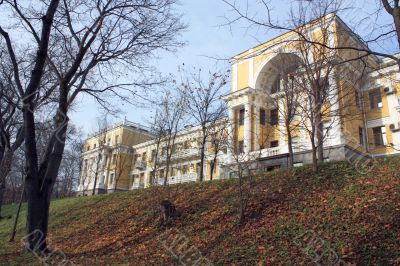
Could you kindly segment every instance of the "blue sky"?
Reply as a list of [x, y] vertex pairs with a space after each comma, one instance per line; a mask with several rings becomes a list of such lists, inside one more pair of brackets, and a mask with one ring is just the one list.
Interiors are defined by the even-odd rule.
[[[177, 9], [184, 15], [183, 20], [190, 26], [182, 36], [182, 40], [186, 41], [187, 45], [179, 50], [174, 54], [161, 54], [159, 59], [153, 61], [158, 70], [163, 74], [175, 73], [179, 65], [183, 63], [187, 66], [196, 66], [206, 69], [214, 69], [217, 61], [206, 57], [226, 58], [230, 58], [235, 55], [273, 37], [277, 33], [256, 32], [248, 32], [245, 27], [238, 24], [234, 25], [231, 31], [229, 27], [221, 27], [220, 25], [226, 22], [223, 17], [230, 14], [229, 9], [221, 0], [181, 0], [181, 6]], [[89, 96], [85, 96], [79, 100], [74, 112], [70, 114], [71, 122], [82, 128], [85, 135], [96, 129], [96, 117], [102, 116], [98, 106]], [[152, 110], [135, 107], [120, 103], [113, 103], [120, 106], [123, 111], [120, 116], [113, 118], [114, 121], [124, 120], [125, 115], [128, 120], [136, 122], [143, 123], [148, 120]], [[342, 19], [351, 26], [354, 20], [356, 22], [358, 17], [370, 16], [367, 11], [375, 6], [376, 0], [358, 1], [360, 9], [356, 12], [353, 11], [342, 14]], [[288, 6], [296, 0], [274, 0], [272, 1], [276, 14], [282, 14], [282, 20], [288, 12]], [[218, 69], [223, 69], [229, 66], [228, 62], [220, 62], [218, 64]], [[361, 32], [365, 27], [361, 28], [361, 25], [356, 25]], [[238, 3], [245, 3], [245, 0], [237, 0]], [[387, 19], [387, 17], [378, 16], [382, 19]]]
[[[183, 63], [188, 66], [198, 66], [205, 69], [214, 69], [217, 61], [206, 57], [228, 58], [257, 44], [254, 38], [248, 36], [244, 30], [238, 28], [234, 31], [230, 32], [229, 28], [225, 27], [218, 27], [226, 21], [222, 18], [227, 12], [227, 7], [221, 0], [182, 0], [179, 10], [184, 16], [183, 19], [189, 26], [182, 36], [182, 40], [187, 42], [186, 46], [180, 49], [174, 54], [162, 54], [160, 59], [154, 60], [154, 64], [160, 72], [165, 74], [172, 73], [176, 73], [177, 67]], [[81, 99], [76, 107], [76, 111], [70, 114], [71, 122], [82, 128], [85, 134], [89, 133], [96, 129], [96, 117], [100, 116], [101, 112], [98, 106], [90, 97], [86, 96]], [[112, 119], [116, 121], [121, 120], [126, 116], [128, 120], [141, 123], [145, 123], [150, 113], [149, 109], [143, 109], [127, 105], [120, 107], [125, 112], [118, 117]], [[218, 68], [222, 69], [229, 66], [227, 62], [218, 62]], [[264, 40], [269, 39], [266, 35]]]

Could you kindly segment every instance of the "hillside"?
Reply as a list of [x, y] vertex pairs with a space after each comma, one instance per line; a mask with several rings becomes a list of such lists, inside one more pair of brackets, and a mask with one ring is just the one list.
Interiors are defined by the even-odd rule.
[[[157, 188], [81, 198], [76, 198], [54, 201], [51, 207], [50, 234], [51, 246], [64, 252], [67, 258], [77, 264], [88, 265], [179, 265], [178, 259], [173, 257], [163, 245], [166, 236], [165, 229], [158, 228], [157, 202], [168, 197], [175, 203], [180, 214], [168, 225], [185, 238], [189, 246], [195, 247], [215, 265], [312, 265], [312, 253], [306, 254], [304, 247], [305, 240], [298, 237], [307, 232], [314, 232], [326, 250], [336, 252], [344, 261], [359, 265], [400, 265], [400, 158], [379, 159], [366, 175], [358, 174], [348, 163], [325, 163], [318, 174], [313, 174], [308, 166], [297, 168], [292, 172], [281, 170], [255, 178], [251, 183], [246, 183], [246, 191], [250, 191], [246, 225], [238, 225], [237, 180], [227, 180], [172, 186], [167, 189]], [[0, 263], [6, 265], [19, 265], [38, 264], [38, 259], [22, 250], [21, 242], [7, 243], [11, 220], [2, 220], [0, 224]], [[18, 240], [23, 236], [25, 220], [21, 219], [19, 225]], [[17, 206], [5, 206], [5, 214], [13, 214]], [[26, 214], [23, 208], [22, 218]]]

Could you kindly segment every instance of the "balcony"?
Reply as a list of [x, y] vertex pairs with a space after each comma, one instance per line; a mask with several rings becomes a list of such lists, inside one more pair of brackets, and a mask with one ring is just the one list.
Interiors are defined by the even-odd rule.
[[141, 170], [145, 170], [147, 167], [147, 162], [144, 160], [137, 160], [135, 163], [135, 168]]
[[[167, 184], [171, 185], [173, 184], [177, 184], [191, 182], [196, 182], [198, 178], [197, 173], [191, 173], [189, 174], [188, 174], [177, 176], [168, 177], [167, 182]], [[157, 181], [157, 185], [164, 185], [164, 178], [158, 178]]]
[[[179, 150], [173, 153], [172, 152], [171, 161], [176, 160], [185, 159], [199, 156], [200, 154], [200, 149], [198, 148], [189, 148], [185, 149]], [[165, 162], [167, 160], [167, 156], [165, 155], [163, 155], [159, 157], [159, 161], [161, 162]]]
[[143, 189], [145, 187], [143, 182], [134, 182], [132, 185], [132, 189]]

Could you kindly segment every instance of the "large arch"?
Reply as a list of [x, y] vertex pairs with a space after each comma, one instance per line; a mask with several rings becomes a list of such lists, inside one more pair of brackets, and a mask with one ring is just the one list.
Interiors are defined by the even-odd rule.
[[265, 93], [270, 94], [275, 92], [273, 89], [275, 83], [279, 80], [281, 75], [290, 73], [297, 69], [301, 64], [301, 60], [299, 56], [293, 53], [280, 53], [275, 56], [270, 59], [271, 60], [266, 61], [264, 65], [260, 67], [260, 69], [257, 74], [256, 78], [255, 87], [256, 90], [261, 91]]

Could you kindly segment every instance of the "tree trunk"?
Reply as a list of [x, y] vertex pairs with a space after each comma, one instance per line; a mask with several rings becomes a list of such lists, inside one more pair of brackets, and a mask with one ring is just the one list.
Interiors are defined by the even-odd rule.
[[292, 137], [289, 123], [286, 123], [286, 128], [288, 139], [288, 153], [289, 151], [288, 166], [290, 168], [292, 168], [294, 163], [293, 152]]
[[205, 125], [203, 125], [202, 132], [203, 135], [202, 138], [200, 159], [200, 167], [201, 165], [200, 171], [199, 180], [201, 183], [204, 179], [204, 162], [205, 154], [206, 136], [206, 130]]
[[9, 242], [13, 242], [14, 241], [17, 229], [17, 226], [20, 212], [23, 199], [24, 195], [24, 188], [25, 184], [24, 186], [23, 184], [21, 194], [19, 202], [18, 207], [15, 218], [13, 226], [11, 233], [11, 236]]
[[[23, 102], [23, 128], [25, 143], [26, 179], [25, 184], [27, 189], [28, 207], [27, 225], [28, 229], [28, 248], [37, 248], [42, 251], [47, 250], [46, 243], [47, 229], [50, 193], [61, 161], [63, 149], [65, 144], [50, 145], [54, 143], [49, 143], [54, 157], [43, 163], [39, 172], [38, 165], [38, 157], [36, 143], [35, 119], [33, 99], [38, 91], [45, 67], [50, 36], [50, 32], [52, 28], [54, 15], [58, 7], [59, 0], [53, 0], [49, 3], [46, 15], [42, 18], [43, 23], [40, 41], [30, 80], [26, 89]], [[59, 105], [62, 105], [57, 116], [67, 113], [68, 91], [61, 91], [61, 85], [67, 86], [67, 81], [60, 85], [60, 100]], [[61, 133], [60, 137], [65, 141], [65, 136], [66, 128], [61, 128], [60, 132], [55, 132], [54, 138], [50, 142], [54, 142], [59, 133]], [[62, 122], [56, 120], [56, 124]], [[46, 178], [45, 180], [39, 178], [41, 177]], [[48, 149], [49, 154], [51, 149]], [[42, 230], [41, 234], [39, 230]]]
[[27, 247], [29, 251], [40, 252], [47, 252], [47, 245], [46, 241], [48, 229], [48, 217], [49, 213], [50, 201], [49, 197], [44, 191], [40, 192], [35, 183], [34, 185], [31, 181], [27, 181], [28, 195], [28, 211], [27, 220], [28, 218], [27, 227], [28, 225]]
[[202, 182], [204, 178], [204, 156], [205, 158], [204, 153], [204, 145], [201, 149], [200, 165], [200, 171], [198, 179], [199, 179], [199, 182]]
[[245, 207], [243, 195], [242, 173], [239, 173], [239, 225], [243, 225], [245, 221]]
[[324, 134], [323, 130], [324, 130], [322, 118], [322, 106], [323, 102], [322, 101], [321, 90], [324, 90], [325, 88], [320, 86], [316, 86], [316, 90], [315, 95], [316, 101], [317, 101], [315, 109], [315, 119], [316, 137], [317, 147], [316, 145], [318, 157], [317, 158], [318, 162], [322, 163], [324, 155], [323, 154], [323, 142]]
[[0, 219], [2, 218], [1, 214], [4, 196], [4, 195], [6, 188], [6, 178], [9, 173], [11, 169], [11, 164], [14, 153], [12, 149], [6, 149], [3, 155], [0, 165]]
[[65, 146], [66, 134], [68, 126], [67, 107], [67, 98], [68, 94], [66, 81], [60, 82], [60, 97], [58, 109], [55, 118], [55, 129], [47, 144], [46, 151], [43, 161], [38, 169], [36, 164], [37, 162], [37, 152], [36, 147], [31, 147], [36, 143], [35, 138], [34, 112], [24, 111], [24, 127], [32, 126], [33, 129], [25, 128], [26, 133], [25, 138], [26, 150], [25, 155], [27, 167], [27, 174], [25, 182], [26, 188], [28, 208], [27, 209], [27, 227], [28, 231], [27, 238], [27, 250], [42, 253], [48, 251], [46, 241], [48, 229], [48, 225], [49, 211], [52, 191], [57, 177]]
[[317, 172], [318, 168], [317, 149], [317, 147], [315, 147], [315, 143], [316, 142], [312, 141], [312, 168], [314, 172]]
[[324, 148], [323, 141], [324, 135], [323, 130], [323, 123], [320, 118], [320, 116], [319, 115], [319, 120], [317, 123], [317, 148], [318, 158], [318, 162], [322, 163], [324, 160]]
[[217, 158], [217, 154], [214, 155], [216, 156], [214, 156], [212, 164], [210, 166], [210, 180], [213, 180], [213, 176], [214, 170], [216, 166]]
[[4, 195], [5, 189], [5, 182], [2, 182], [0, 185], [0, 219], [4, 218], [1, 215], [2, 211], [2, 207]]

